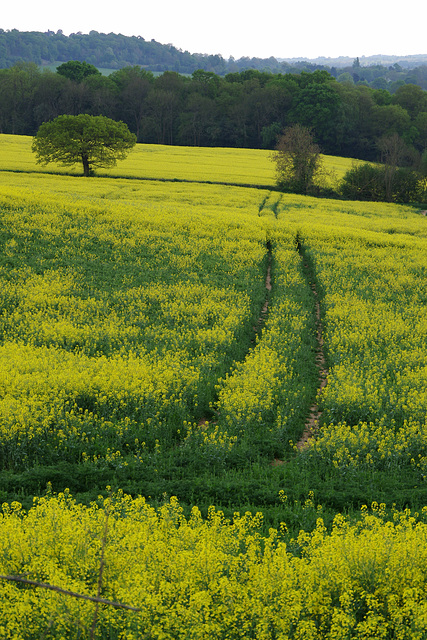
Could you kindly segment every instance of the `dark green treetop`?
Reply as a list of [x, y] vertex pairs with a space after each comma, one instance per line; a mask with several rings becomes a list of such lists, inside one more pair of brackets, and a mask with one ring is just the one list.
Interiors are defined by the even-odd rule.
[[100, 71], [93, 65], [88, 63], [84, 61], [79, 61], [73, 60], [64, 63], [57, 67], [56, 72], [61, 75], [69, 79], [79, 83], [83, 81], [86, 78], [91, 75], [101, 75]]

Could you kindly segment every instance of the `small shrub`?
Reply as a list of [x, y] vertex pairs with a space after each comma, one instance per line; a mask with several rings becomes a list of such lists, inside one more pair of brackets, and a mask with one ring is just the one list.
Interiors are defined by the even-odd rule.
[[391, 189], [391, 195], [387, 198], [387, 181], [390, 181], [390, 167], [380, 166], [375, 166], [369, 163], [365, 163], [359, 166], [355, 166], [346, 173], [341, 184], [340, 189], [341, 195], [346, 198], [352, 200], [379, 201], [385, 201], [390, 200], [397, 203], [408, 203], [422, 200], [424, 188], [421, 183], [418, 173], [408, 168], [397, 168], [393, 170]]
[[353, 200], [359, 200], [378, 201], [385, 200], [385, 194], [384, 171], [382, 167], [376, 167], [369, 163], [365, 163], [358, 166], [355, 166], [346, 173], [341, 184], [341, 194], [346, 198]]

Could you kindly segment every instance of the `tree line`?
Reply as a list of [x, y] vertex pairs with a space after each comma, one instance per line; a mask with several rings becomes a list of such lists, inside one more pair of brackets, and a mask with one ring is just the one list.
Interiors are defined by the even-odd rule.
[[148, 41], [139, 36], [127, 36], [112, 33], [106, 34], [92, 31], [88, 34], [76, 33], [66, 36], [61, 31], [35, 32], [23, 32], [16, 30], [7, 31], [0, 29], [0, 68], [7, 68], [21, 61], [35, 62], [38, 66], [73, 60], [86, 61], [100, 68], [115, 69], [138, 64], [149, 70], [162, 72], [168, 70], [191, 74], [195, 70], [202, 67], [217, 73], [226, 72], [227, 62], [219, 55], [210, 55], [193, 54], [179, 49], [170, 44], [165, 45], [154, 40]]
[[397, 56], [376, 56], [362, 57], [362, 65], [358, 57], [353, 61], [345, 58], [287, 59], [248, 57], [224, 59], [220, 54], [212, 55], [183, 51], [170, 44], [162, 44], [154, 40], [147, 41], [143, 37], [93, 31], [87, 34], [75, 33], [65, 36], [61, 30], [43, 32], [0, 29], [0, 68], [9, 68], [19, 62], [35, 62], [38, 66], [53, 65], [72, 60], [85, 61], [99, 68], [111, 70], [137, 65], [154, 72], [174, 71], [184, 74], [190, 74], [199, 69], [213, 72], [219, 75], [251, 69], [276, 73], [297, 73], [303, 71], [327, 70], [331, 75], [340, 81], [366, 84], [375, 88], [384, 88], [393, 93], [401, 84], [414, 83], [427, 90], [427, 55]]
[[19, 63], [8, 69], [0, 69], [0, 133], [34, 135], [42, 123], [63, 115], [101, 115], [125, 122], [140, 142], [165, 144], [259, 148], [275, 148], [278, 137], [285, 128], [296, 123], [309, 128], [323, 153], [372, 160], [379, 159], [378, 141], [385, 136], [397, 134], [404, 140], [412, 155], [410, 162], [414, 164], [427, 148], [427, 92], [414, 84], [402, 85], [392, 94], [386, 90], [348, 82], [339, 82], [325, 70], [280, 74], [251, 70], [229, 73], [224, 76], [198, 69], [188, 76], [174, 72], [166, 72], [158, 76], [138, 66], [127, 66], [104, 77], [92, 64], [71, 61], [60, 66], [56, 72], [41, 70], [33, 63]]

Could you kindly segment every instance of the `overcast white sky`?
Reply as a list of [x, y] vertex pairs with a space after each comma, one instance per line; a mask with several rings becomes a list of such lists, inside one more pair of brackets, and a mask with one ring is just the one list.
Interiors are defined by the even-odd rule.
[[359, 0], [347, 4], [339, 0], [264, 0], [256, 3], [249, 0], [216, 0], [204, 2], [193, 0], [124, 0], [112, 3], [83, 0], [64, 2], [57, 0], [10, 0], [4, 2], [0, 14], [0, 28], [27, 31], [42, 31], [62, 29], [65, 35], [75, 32], [87, 33], [91, 30], [106, 33], [110, 32], [141, 36], [147, 40], [154, 39], [163, 44], [171, 43], [178, 48], [195, 53], [221, 54], [225, 57], [281, 57], [358, 56], [380, 54], [406, 55], [427, 53], [427, 41], [425, 36], [427, 13], [427, 3], [423, 0], [407, 0], [403, 5], [384, 0]]

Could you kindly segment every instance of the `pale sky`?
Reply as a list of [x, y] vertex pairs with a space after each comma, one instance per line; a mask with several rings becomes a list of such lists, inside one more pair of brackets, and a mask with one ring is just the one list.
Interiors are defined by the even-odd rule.
[[65, 35], [75, 32], [87, 33], [92, 30], [105, 33], [110, 32], [141, 36], [147, 40], [154, 39], [163, 44], [171, 43], [178, 48], [194, 53], [221, 54], [224, 58], [245, 56], [266, 58], [272, 56], [280, 58], [303, 57], [314, 58], [320, 56], [336, 57], [341, 55], [353, 57], [378, 54], [393, 55], [427, 54], [426, 30], [427, 4], [424, 0], [407, 0], [403, 5], [384, 0], [360, 0], [346, 4], [339, 0], [265, 0], [256, 3], [245, 0], [218, 0], [203, 2], [192, 0], [126, 0], [114, 3], [75, 0], [71, 3], [54, 0], [16, 0], [3, 3], [0, 15], [0, 28], [7, 30], [15, 28], [21, 31], [42, 31], [62, 29]]

